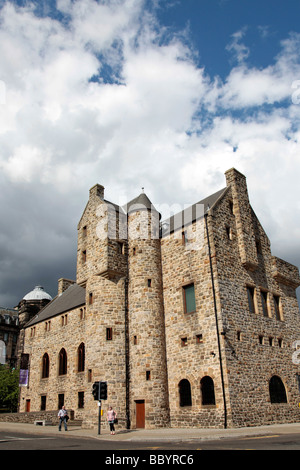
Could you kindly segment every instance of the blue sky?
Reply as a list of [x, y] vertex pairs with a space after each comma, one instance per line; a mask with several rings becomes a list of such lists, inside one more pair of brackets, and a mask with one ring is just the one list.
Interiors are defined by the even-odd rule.
[[245, 29], [244, 44], [250, 48], [248, 62], [255, 67], [265, 67], [273, 62], [280, 49], [280, 41], [285, 38], [293, 31], [299, 31], [299, 25], [300, 3], [295, 0], [261, 0], [196, 0], [170, 1], [166, 0], [164, 9], [158, 15], [162, 23], [177, 32], [187, 27], [190, 39], [199, 53], [199, 64], [204, 65], [209, 75], [220, 75], [223, 79], [227, 76], [232, 65], [232, 58], [224, 46], [230, 43], [231, 36], [238, 31]]
[[85, 206], [89, 188], [97, 183], [104, 184], [107, 198], [121, 205], [138, 195], [143, 187], [153, 203], [159, 205], [192, 204], [225, 186], [224, 172], [234, 166], [247, 176], [250, 197], [253, 207], [271, 240], [274, 254], [300, 266], [300, 208], [299, 187], [300, 155], [300, 2], [293, 0], [68, 0], [48, 1], [0, 0], [0, 185], [0, 218], [6, 222], [0, 233], [0, 305], [12, 306], [37, 284], [42, 284], [54, 296], [59, 277], [75, 278], [77, 223]]

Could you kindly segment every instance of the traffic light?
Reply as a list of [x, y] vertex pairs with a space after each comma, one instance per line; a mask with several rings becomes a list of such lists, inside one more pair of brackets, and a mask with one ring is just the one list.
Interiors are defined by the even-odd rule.
[[99, 400], [99, 382], [94, 382], [92, 389], [92, 393], [94, 397], [94, 400]]
[[100, 399], [103, 400], [107, 400], [107, 382], [100, 382]]

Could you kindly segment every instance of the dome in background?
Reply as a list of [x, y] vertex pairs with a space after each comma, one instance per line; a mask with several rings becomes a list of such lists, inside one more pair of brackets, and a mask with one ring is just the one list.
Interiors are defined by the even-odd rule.
[[42, 286], [36, 286], [34, 289], [23, 297], [23, 300], [52, 300], [52, 297], [46, 292]]

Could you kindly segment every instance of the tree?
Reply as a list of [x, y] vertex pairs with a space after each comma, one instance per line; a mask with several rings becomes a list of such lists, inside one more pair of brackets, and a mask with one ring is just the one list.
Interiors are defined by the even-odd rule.
[[4, 408], [11, 412], [16, 412], [18, 407], [19, 382], [19, 370], [15, 369], [11, 369], [6, 365], [0, 365], [0, 408]]

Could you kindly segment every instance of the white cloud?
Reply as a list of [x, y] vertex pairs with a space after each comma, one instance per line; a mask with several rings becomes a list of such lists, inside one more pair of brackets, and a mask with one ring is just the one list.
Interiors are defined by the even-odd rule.
[[[235, 34], [228, 48], [238, 62], [225, 80], [205, 75], [205, 69], [197, 66], [191, 49], [176, 36], [166, 42], [155, 17], [146, 11], [143, 0], [108, 0], [97, 2], [90, 0], [57, 0], [57, 8], [66, 15], [64, 23], [49, 17], [37, 17], [32, 4], [22, 9], [7, 2], [0, 12], [1, 73], [0, 78], [5, 85], [6, 103], [0, 105], [0, 178], [8, 185], [24, 185], [44, 204], [50, 203], [42, 189], [58, 198], [64, 197], [64, 207], [72, 206], [74, 222], [81, 216], [77, 200], [84, 206], [89, 187], [98, 182], [105, 185], [109, 198], [116, 202], [119, 194], [130, 199], [144, 186], [151, 197], [159, 203], [193, 202], [224, 186], [224, 171], [234, 166], [247, 175], [253, 207], [261, 215], [272, 233], [279, 248], [284, 251], [282, 221], [289, 230], [288, 239], [299, 239], [298, 221], [300, 214], [298, 199], [300, 108], [292, 102], [292, 83], [300, 78], [300, 35], [292, 34], [281, 45], [281, 51], [270, 66], [262, 69], [251, 67], [246, 63], [251, 51], [243, 44], [244, 30]], [[51, 233], [46, 240], [51, 245]], [[54, 212], [52, 224], [56, 224]]]
[[248, 58], [250, 54], [250, 50], [245, 44], [241, 43], [241, 40], [244, 36], [246, 32], [247, 28], [245, 27], [238, 31], [232, 35], [232, 41], [226, 46], [226, 50], [232, 53], [233, 55], [234, 60], [235, 60], [239, 63], [243, 62]]

